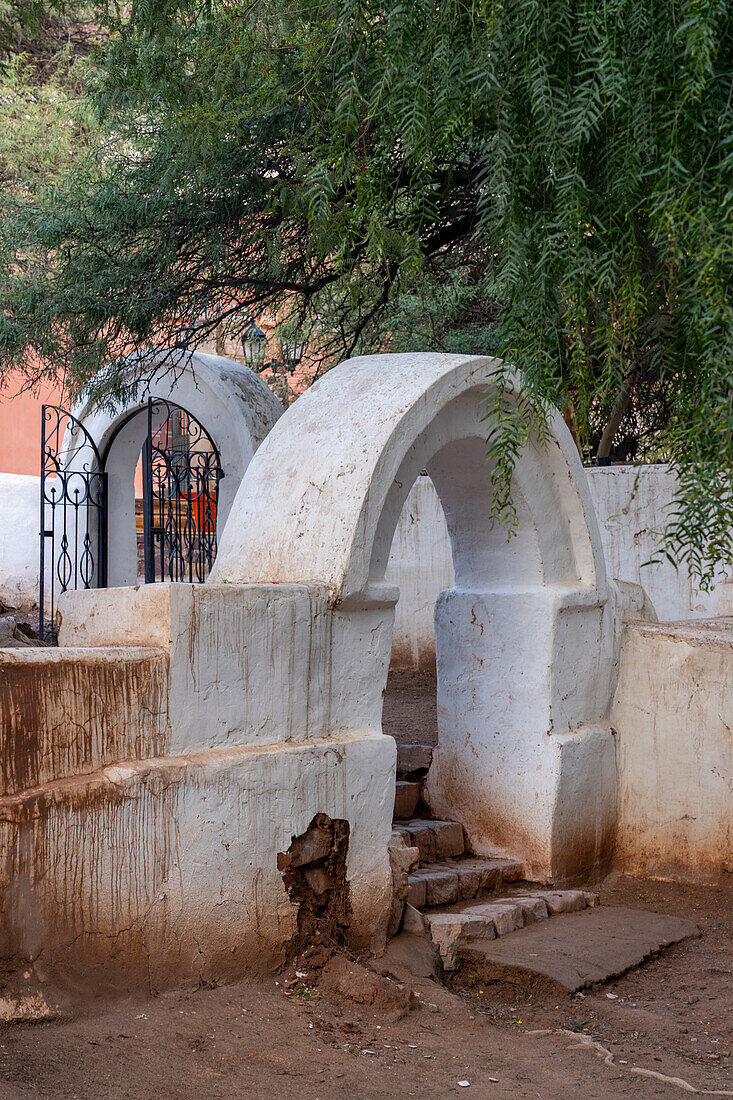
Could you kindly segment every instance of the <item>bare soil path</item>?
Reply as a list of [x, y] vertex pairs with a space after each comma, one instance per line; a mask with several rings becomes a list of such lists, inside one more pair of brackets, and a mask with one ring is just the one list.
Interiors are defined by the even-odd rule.
[[434, 671], [390, 671], [383, 706], [383, 731], [394, 737], [398, 744], [420, 743], [435, 746], [438, 740], [436, 689], [437, 681]]
[[[683, 1079], [694, 1090], [733, 1090], [733, 891], [728, 887], [688, 887], [614, 877], [603, 889], [603, 903], [647, 907], [696, 919], [703, 930], [702, 938], [679, 945], [613, 983], [579, 997], [513, 999], [509, 987], [474, 987], [465, 973], [451, 991], [426, 978], [409, 980], [419, 997], [419, 1006], [402, 1018], [325, 993], [287, 997], [281, 978], [102, 1004], [89, 1003], [79, 1018], [31, 1026], [17, 1025], [0, 1029], [0, 1097], [4, 1100], [37, 1096], [62, 1100], [103, 1098], [257, 1098], [331, 1100], [394, 1097], [537, 1097], [547, 1100], [576, 1096], [612, 1098], [682, 1096], [688, 1089], [635, 1071], [640, 1070]], [[599, 1042], [612, 1056], [605, 1060], [590, 1042]]]
[[[402, 1017], [317, 990], [318, 975], [307, 975], [303, 996], [288, 996], [281, 977], [110, 1003], [89, 1001], [77, 1017], [44, 1024], [0, 1026], [0, 1100], [46, 1097], [56, 1100], [183, 1100], [253, 1098], [276, 1100], [367, 1100], [400, 1097], [440, 1100], [451, 1096], [535, 1098], [542, 1100], [681, 1097], [687, 1093], [733, 1095], [733, 881], [703, 888], [610, 876], [601, 889], [602, 904], [646, 908], [699, 922], [703, 936], [675, 946], [614, 982], [577, 996], [522, 995], [503, 983], [484, 988], [465, 971], [444, 987], [429, 979], [396, 972], [419, 996], [418, 1006]], [[410, 673], [393, 675], [385, 702], [385, 730], [404, 742], [436, 743], [435, 677]]]

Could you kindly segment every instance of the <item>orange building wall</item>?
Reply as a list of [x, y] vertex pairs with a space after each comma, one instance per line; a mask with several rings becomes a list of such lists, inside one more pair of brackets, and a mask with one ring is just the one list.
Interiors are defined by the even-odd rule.
[[[8, 386], [0, 392], [0, 472], [40, 475], [41, 408], [43, 403], [58, 404], [65, 408], [69, 407], [61, 386], [43, 382], [32, 392], [19, 393], [23, 381], [19, 376], [15, 385], [11, 376]], [[313, 378], [313, 368], [307, 354], [294, 372], [280, 375], [277, 385], [275, 376], [268, 370], [261, 375], [282, 402], [288, 404], [307, 388]], [[219, 353], [243, 363], [241, 339], [224, 338], [217, 350], [214, 340], [204, 343], [200, 350], [214, 354]], [[274, 337], [274, 320], [268, 316], [257, 318], [268, 338], [268, 358], [280, 358], [280, 344]], [[139, 465], [136, 474], [136, 494], [142, 496], [141, 471]]]
[[44, 383], [33, 392], [18, 393], [22, 382], [13, 385], [12, 379], [10, 384], [0, 392], [0, 472], [40, 475], [41, 409], [43, 403], [64, 404], [61, 387]]

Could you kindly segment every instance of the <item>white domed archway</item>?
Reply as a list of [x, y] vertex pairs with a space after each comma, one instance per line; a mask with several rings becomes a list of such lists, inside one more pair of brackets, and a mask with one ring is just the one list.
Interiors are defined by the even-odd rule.
[[[614, 760], [612, 734], [605, 724], [614, 669], [616, 616], [609, 593], [595, 519], [575, 447], [559, 413], [551, 416], [548, 444], [528, 443], [518, 460], [512, 488], [519, 526], [513, 539], [491, 522], [491, 468], [486, 458], [486, 392], [496, 381], [497, 359], [427, 354], [365, 357], [342, 364], [304, 394], [271, 431], [244, 476], [222, 538], [211, 582], [294, 582], [329, 591], [339, 641], [341, 682], [333, 685], [333, 724], [341, 730], [379, 733], [397, 590], [383, 581], [393, 534], [405, 498], [422, 468], [431, 474], [448, 521], [455, 576], [455, 587], [441, 594], [435, 612], [440, 742], [427, 785], [433, 810], [462, 820], [477, 853], [506, 852], [524, 857], [533, 874], [565, 880], [588, 873], [608, 855], [614, 818]], [[349, 692], [350, 674], [361, 689]]]
[[[135, 470], [150, 427], [147, 413], [149, 400], [153, 410], [152, 429], [157, 429], [174, 408], [188, 414], [217, 449], [222, 475], [217, 489], [216, 528], [223, 530], [242, 477], [257, 448], [282, 413], [282, 407], [263, 381], [249, 368], [224, 357], [196, 352], [164, 352], [143, 355], [142, 363], [145, 380], [134, 395], [112, 409], [82, 400], [74, 410], [74, 416], [96, 446], [107, 478], [107, 516], [106, 585], [112, 588], [138, 584], [138, 554], [135, 517]], [[73, 451], [77, 466], [97, 463], [89, 448]], [[161, 359], [160, 371], [154, 372], [157, 358]]]

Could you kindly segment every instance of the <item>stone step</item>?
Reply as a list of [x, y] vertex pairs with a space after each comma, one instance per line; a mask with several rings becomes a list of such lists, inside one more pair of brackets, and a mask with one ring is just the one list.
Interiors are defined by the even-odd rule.
[[409, 876], [407, 900], [414, 908], [421, 909], [427, 906], [449, 905], [476, 898], [483, 893], [493, 893], [507, 884], [522, 879], [523, 865], [515, 860], [466, 858], [436, 862], [419, 868]]
[[427, 772], [430, 767], [432, 761], [433, 747], [426, 744], [400, 744], [397, 749], [397, 768], [398, 774], [408, 775], [415, 772], [423, 771]]
[[445, 969], [458, 969], [461, 951], [475, 951], [481, 945], [557, 914], [579, 912], [598, 903], [597, 895], [587, 893], [581, 890], [538, 890], [534, 891], [520, 891], [482, 901], [440, 909], [424, 909], [423, 915], [432, 940], [438, 949]]
[[[609, 906], [562, 913], [542, 922], [528, 924], [514, 934], [493, 939], [489, 937], [475, 938], [457, 949], [460, 959], [480, 982], [508, 981], [517, 997], [543, 989], [554, 994], [571, 993], [618, 976], [672, 944], [700, 934], [700, 928], [692, 922], [665, 914]], [[447, 948], [449, 961], [451, 947]]]
[[395, 831], [406, 832], [409, 845], [419, 848], [420, 863], [431, 863], [437, 860], [452, 859], [462, 855], [465, 850], [465, 842], [463, 828], [460, 823], [428, 819], [408, 820], [395, 827]]
[[422, 788], [421, 782], [397, 780], [395, 792], [394, 817], [398, 820], [406, 820], [411, 818], [417, 809], [421, 798]]

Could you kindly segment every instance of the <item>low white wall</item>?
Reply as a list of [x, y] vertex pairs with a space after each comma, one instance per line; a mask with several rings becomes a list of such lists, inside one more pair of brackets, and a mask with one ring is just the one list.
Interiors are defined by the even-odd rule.
[[[646, 564], [658, 548], [658, 542], [674, 492], [675, 477], [667, 465], [590, 468], [586, 471], [600, 530], [608, 577], [643, 586], [660, 622], [683, 621], [733, 613], [733, 586], [730, 569], [710, 594], [697, 590], [685, 568], [678, 570], [666, 560], [652, 565]], [[453, 568], [445, 518], [431, 478], [421, 475], [407, 498], [395, 532], [386, 579], [401, 589], [396, 611], [391, 667], [399, 669], [434, 669], [435, 663], [434, 607], [439, 593], [453, 584]]]
[[37, 609], [39, 594], [39, 534], [40, 478], [30, 475], [0, 473], [0, 605], [25, 616]]
[[[598, 520], [609, 577], [639, 584], [645, 589], [660, 621], [681, 621], [733, 613], [733, 582], [721, 581], [710, 594], [697, 591], [685, 569], [678, 571], [666, 560], [654, 565], [645, 564], [654, 553], [674, 487], [674, 476], [666, 465], [589, 468], [587, 475]], [[391, 666], [400, 669], [435, 669], [434, 606], [440, 592], [453, 586], [453, 568], [445, 517], [430, 477], [418, 477], [402, 510], [392, 545], [386, 580], [401, 589], [396, 611]], [[39, 547], [39, 477], [0, 473], [0, 602], [27, 615], [37, 606]]]
[[357, 950], [382, 950], [391, 906], [391, 876], [387, 847], [392, 824], [396, 754], [395, 740], [381, 733], [381, 705], [392, 624], [376, 610], [363, 611], [356, 624], [330, 606], [326, 590], [301, 585], [193, 585], [181, 583], [70, 592], [60, 598], [60, 648], [0, 652], [0, 848], [0, 956], [24, 965], [42, 954], [46, 973], [83, 973], [85, 981], [122, 988], [142, 984], [160, 989], [186, 981], [207, 982], [282, 963], [284, 947], [297, 928], [297, 907], [287, 894], [278, 858], [320, 813], [349, 823], [346, 870], [351, 908], [350, 935]]
[[627, 627], [622, 648], [621, 668], [611, 720], [616, 734], [618, 789], [618, 826], [615, 863], [630, 873], [697, 880], [716, 880], [722, 873], [733, 874], [733, 659], [733, 618], [674, 626], [634, 623]]
[[588, 478], [599, 525], [609, 577], [639, 584], [645, 589], [660, 622], [682, 621], [733, 613], [733, 585], [730, 581], [731, 570], [721, 573], [721, 580], [711, 593], [697, 590], [686, 568], [677, 570], [666, 560], [652, 565], [646, 564], [658, 549], [660, 535], [667, 522], [668, 512], [675, 490], [675, 476], [668, 466], [661, 465], [625, 466], [587, 469]]

